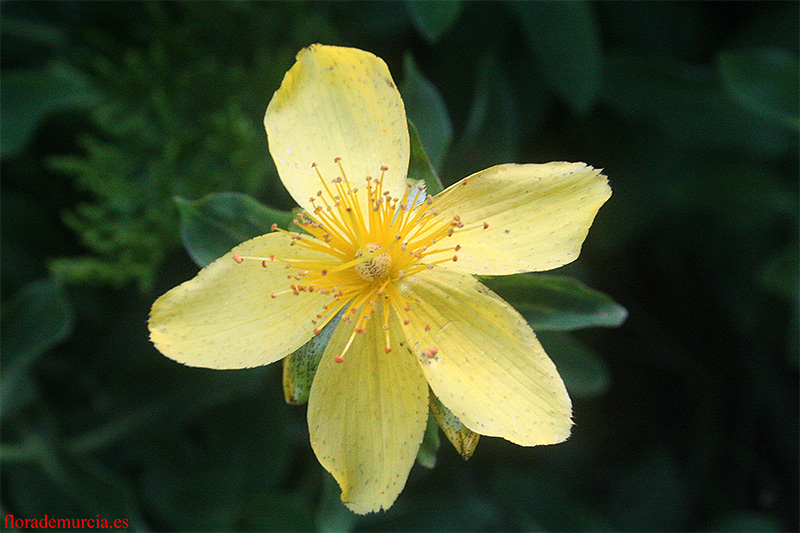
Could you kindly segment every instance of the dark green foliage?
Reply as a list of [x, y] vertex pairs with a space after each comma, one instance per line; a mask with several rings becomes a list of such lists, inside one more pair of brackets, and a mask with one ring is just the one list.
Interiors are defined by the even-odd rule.
[[[125, 518], [133, 530], [452, 530], [798, 530], [798, 128], [798, 4], [794, 2], [408, 2], [3, 2], [0, 52], [2, 105], [2, 315], [0, 505], [16, 518]], [[285, 225], [295, 204], [281, 186], [269, 155], [261, 117], [298, 49], [315, 42], [361, 47], [387, 60], [417, 131], [413, 176], [446, 185], [495, 163], [572, 160], [606, 169], [614, 193], [601, 210], [578, 261], [555, 272], [486, 280], [531, 322], [565, 379], [574, 401], [575, 432], [565, 444], [530, 449], [485, 436], [466, 464], [445, 439], [436, 454], [436, 433], [429, 433], [421, 461], [434, 469], [415, 467], [396, 504], [387, 512], [358, 518], [340, 505], [338, 488], [310, 451], [304, 408], [284, 404], [280, 366], [223, 372], [181, 366], [160, 355], [148, 341], [147, 313], [155, 297], [194, 275], [198, 267], [275, 222]]]

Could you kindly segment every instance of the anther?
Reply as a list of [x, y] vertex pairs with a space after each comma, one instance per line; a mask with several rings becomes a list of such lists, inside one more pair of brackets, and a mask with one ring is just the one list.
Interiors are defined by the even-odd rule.
[[234, 261], [239, 264], [241, 264], [244, 260], [240, 253], [235, 253], [233, 256]]
[[334, 357], [334, 361], [337, 363], [342, 363], [344, 362], [344, 358], [338, 355]]
[[271, 231], [275, 231], [277, 228], [277, 223], [273, 223], [270, 228]]
[[438, 349], [436, 347], [432, 347], [427, 350], [426, 349], [425, 355], [430, 359], [434, 358], [438, 353]]

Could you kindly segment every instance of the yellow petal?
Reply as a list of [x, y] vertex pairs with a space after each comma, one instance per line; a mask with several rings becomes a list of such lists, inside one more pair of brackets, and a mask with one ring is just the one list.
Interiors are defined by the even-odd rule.
[[[451, 220], [456, 214], [470, 230], [457, 232], [453, 237], [441, 241], [440, 246], [451, 247], [457, 244], [461, 246], [457, 263], [448, 264], [449, 267], [480, 275], [499, 275], [552, 269], [577, 259], [582, 244], [597, 212], [611, 194], [606, 178], [600, 171], [581, 163], [552, 162], [547, 164], [499, 165], [474, 174], [453, 185], [435, 197], [435, 205], [444, 220]], [[485, 222], [489, 227], [482, 229]]]
[[331, 180], [342, 174], [334, 159], [339, 158], [352, 187], [364, 189], [366, 176], [380, 177], [382, 165], [388, 167], [384, 184], [386, 190], [394, 191], [405, 182], [410, 150], [404, 106], [385, 63], [371, 53], [351, 48], [313, 45], [300, 51], [295, 64], [288, 72], [266, 111], [265, 122], [270, 150], [283, 183], [299, 205], [309, 210], [309, 199], [321, 189], [321, 184], [311, 164], [316, 162], [324, 179]]
[[428, 388], [420, 369], [401, 342], [401, 331], [391, 330], [392, 352], [385, 353], [384, 331], [379, 320], [370, 320], [364, 334], [357, 334], [342, 363], [336, 363], [333, 358], [341, 353], [353, 331], [353, 323], [342, 321], [337, 327], [320, 364], [312, 386], [308, 410], [308, 418], [311, 444], [320, 462], [336, 479], [342, 490], [342, 501], [353, 511], [361, 514], [389, 508], [404, 486], [422, 440], [428, 418]]
[[435, 395], [470, 429], [482, 435], [499, 436], [518, 444], [527, 446], [556, 443], [565, 440], [571, 432], [571, 401], [556, 368], [523, 318], [510, 306], [471, 276], [440, 268], [435, 268], [408, 278], [402, 290], [406, 298], [412, 302], [412, 313], [419, 321], [420, 327], [405, 327], [409, 345], [416, 356]]
[[265, 269], [259, 260], [246, 260], [239, 264], [232, 259], [235, 252], [245, 256], [296, 258], [317, 258], [319, 254], [297, 246], [290, 246], [291, 238], [283, 234], [273, 233], [249, 240], [201, 270], [196, 277], [174, 288], [162, 296], [153, 304], [149, 324], [152, 342], [165, 355], [186, 365], [219, 369], [245, 368], [269, 364], [297, 349], [313, 336], [311, 320], [330, 297], [304, 292], [296, 296], [289, 292], [272, 298], [271, 294], [289, 288], [285, 267], [277, 262], [271, 263]]

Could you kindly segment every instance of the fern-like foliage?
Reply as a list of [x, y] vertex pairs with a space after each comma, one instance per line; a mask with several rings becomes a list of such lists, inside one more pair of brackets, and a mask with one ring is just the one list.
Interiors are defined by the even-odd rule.
[[[275, 5], [243, 5], [232, 2], [225, 16], [214, 10], [213, 39], [202, 33], [203, 4], [169, 4], [170, 14], [163, 5], [147, 2], [148, 21], [141, 29], [141, 45], [132, 47], [101, 35], [86, 51], [84, 66], [102, 102], [91, 114], [98, 134], [82, 140], [83, 154], [52, 157], [53, 167], [73, 177], [77, 187], [88, 193], [89, 200], [65, 214], [65, 222], [79, 235], [90, 253], [83, 257], [56, 258], [49, 264], [54, 274], [70, 282], [119, 285], [135, 281], [143, 291], [149, 289], [166, 253], [179, 243], [174, 197], [198, 198], [214, 191], [237, 191], [259, 196], [278, 207], [288, 207], [292, 204], [279, 182], [267, 148], [262, 119], [266, 105], [297, 50], [308, 43], [297, 23], [303, 12], [290, 6], [277, 11]], [[259, 34], [270, 23], [275, 31], [267, 38]], [[235, 43], [219, 38], [227, 34], [240, 41]], [[292, 28], [282, 35], [282, 27]]]

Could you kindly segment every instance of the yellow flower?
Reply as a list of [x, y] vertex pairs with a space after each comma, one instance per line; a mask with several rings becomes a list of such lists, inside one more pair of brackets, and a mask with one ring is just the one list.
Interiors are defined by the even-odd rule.
[[428, 414], [429, 390], [470, 430], [526, 446], [561, 442], [570, 435], [571, 403], [560, 376], [524, 319], [472, 275], [500, 275], [552, 269], [575, 259], [597, 211], [611, 194], [604, 175], [583, 163], [513, 164], [496, 166], [467, 177], [431, 198], [423, 189], [406, 183], [410, 149], [404, 105], [384, 62], [372, 54], [355, 49], [316, 45], [302, 50], [269, 104], [265, 118], [269, 147], [284, 185], [305, 211], [297, 217], [298, 233], [277, 230], [243, 243], [199, 272], [193, 279], [169, 291], [153, 304], [150, 321], [151, 340], [163, 354], [187, 365], [223, 369], [251, 367], [276, 362], [308, 342], [327, 323], [341, 314], [311, 386], [308, 415], [311, 444], [320, 462], [340, 484], [344, 504], [362, 514], [390, 507], [404, 486], [422, 440]]

